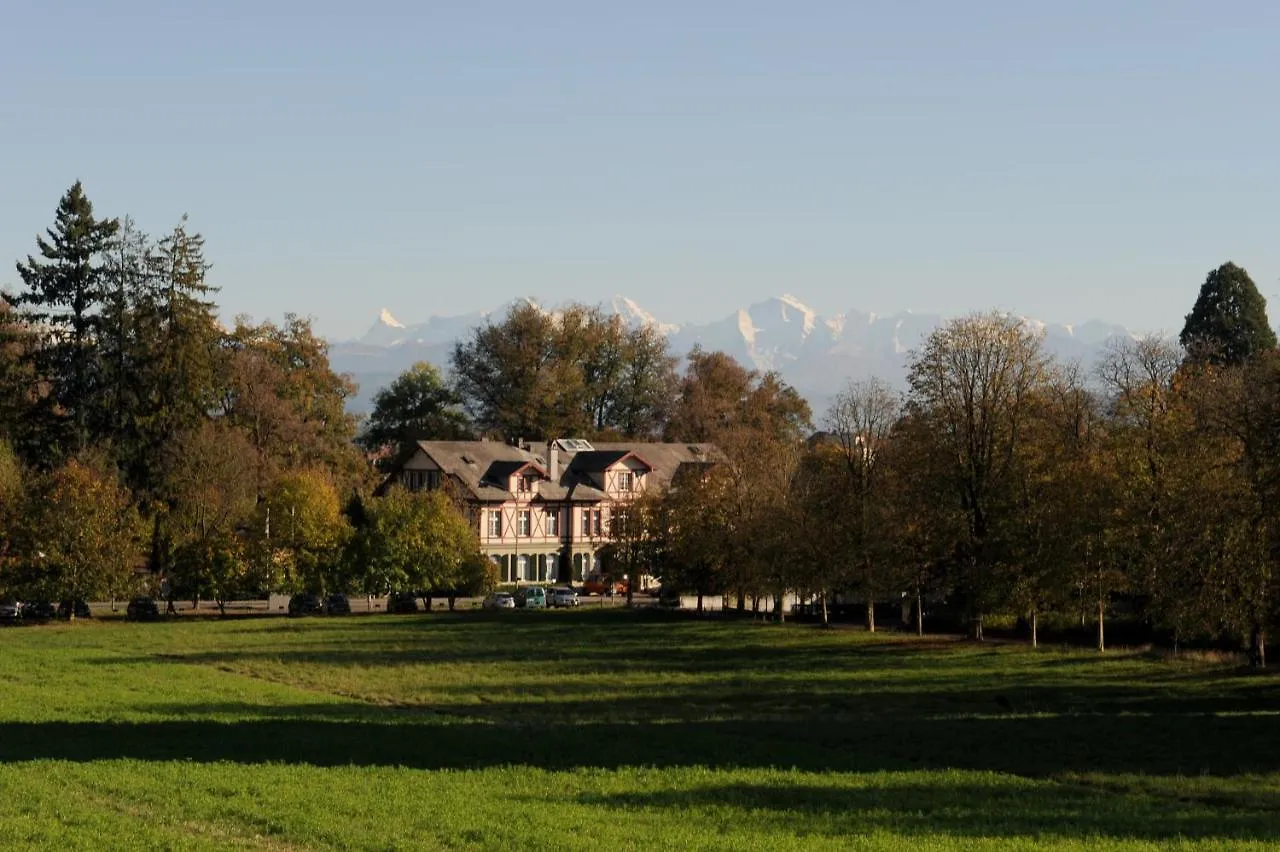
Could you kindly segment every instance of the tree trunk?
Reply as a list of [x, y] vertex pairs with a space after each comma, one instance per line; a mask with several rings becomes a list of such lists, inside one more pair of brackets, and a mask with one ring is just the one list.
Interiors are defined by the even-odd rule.
[[820, 595], [822, 624], [825, 628], [830, 626], [827, 602], [827, 597], [825, 592]]
[[1097, 650], [1101, 653], [1105, 651], [1105, 637], [1104, 626], [1105, 604], [1104, 599], [1100, 596], [1098, 600], [1097, 611]]
[[778, 623], [783, 623], [785, 620], [784, 604], [783, 595], [775, 595], [774, 601], [775, 607], [776, 619]]
[[226, 615], [226, 601], [221, 599], [217, 599], [216, 603], [218, 607], [220, 616], [225, 617]]
[[876, 631], [875, 615], [875, 606], [874, 601], [868, 599], [866, 606], [866, 620], [868, 632], [873, 633]]
[[1265, 629], [1261, 627], [1255, 626], [1252, 630], [1250, 636], [1250, 663], [1253, 667], [1262, 669], [1266, 667], [1265, 637]]
[[457, 597], [454, 595], [450, 595], [447, 600], [448, 600], [448, 610], [454, 613], [456, 604]]
[[704, 603], [703, 600], [703, 595], [700, 590], [697, 595], [696, 611], [700, 616], [703, 612]]
[[980, 642], [984, 642], [983, 629], [983, 615], [979, 612], [972, 617], [970, 623], [970, 638], [975, 641]]
[[922, 592], [917, 588], [916, 601], [916, 631], [918, 636], [923, 636], [923, 609]]
[[1031, 644], [1033, 648], [1038, 648], [1038, 616], [1036, 610], [1033, 609], [1030, 614]]

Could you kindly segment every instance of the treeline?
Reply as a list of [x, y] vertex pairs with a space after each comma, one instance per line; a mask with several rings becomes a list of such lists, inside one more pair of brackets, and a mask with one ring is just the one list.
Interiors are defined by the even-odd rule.
[[1208, 275], [1178, 343], [1153, 336], [1115, 342], [1092, 375], [1045, 355], [1040, 336], [1015, 318], [993, 313], [959, 318], [934, 331], [911, 356], [906, 396], [875, 380], [852, 383], [827, 413], [826, 431], [801, 444], [752, 435], [745, 445], [726, 440], [726, 463], [662, 497], [637, 505], [619, 547], [622, 564], [655, 572], [689, 593], [736, 596], [736, 604], [793, 593], [816, 599], [823, 612], [836, 595], [861, 602], [873, 630], [875, 603], [911, 603], [919, 620], [922, 611], [950, 610], [980, 639], [985, 617], [996, 614], [1023, 618], [1034, 642], [1039, 620], [1049, 613], [1092, 625], [1099, 651], [1105, 648], [1105, 622], [1118, 609], [1174, 641], [1239, 641], [1264, 665], [1266, 637], [1280, 615], [1280, 360], [1261, 296], [1245, 271], [1229, 263]]
[[49, 599], [125, 596], [161, 585], [172, 596], [216, 599], [301, 589], [384, 592], [390, 589], [481, 588], [487, 579], [469, 523], [447, 499], [368, 498], [375, 475], [354, 441], [358, 423], [344, 408], [356, 387], [330, 368], [326, 346], [306, 320], [289, 314], [281, 324], [238, 318], [231, 329], [219, 324], [202, 238], [184, 220], [159, 239], [147, 235], [129, 220], [98, 218], [78, 182], [61, 198], [53, 225], [37, 240], [36, 253], [16, 265], [22, 287], [0, 298], [0, 594]]

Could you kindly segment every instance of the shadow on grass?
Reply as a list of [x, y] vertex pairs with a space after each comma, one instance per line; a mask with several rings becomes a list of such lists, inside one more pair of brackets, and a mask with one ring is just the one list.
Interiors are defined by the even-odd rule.
[[[318, 708], [309, 704], [293, 708], [300, 718], [251, 717], [262, 708], [242, 706], [245, 718], [234, 721], [78, 722], [0, 723], [0, 762], [52, 759], [83, 761], [121, 758], [251, 763], [276, 762], [321, 765], [403, 766], [426, 769], [458, 769], [512, 764], [552, 769], [705, 766], [724, 768], [794, 768], [811, 771], [863, 771], [959, 768], [1044, 777], [1065, 773], [1144, 773], [1150, 775], [1228, 775], [1275, 772], [1280, 761], [1280, 727], [1271, 716], [1095, 716], [869, 719], [851, 725], [811, 719], [778, 721], [733, 719], [646, 724], [608, 722], [611, 702], [598, 705], [600, 722], [593, 724], [498, 724], [446, 715], [378, 709], [363, 720], [342, 718], [339, 709], [324, 707], [316, 717], [302, 717]], [[208, 711], [235, 712], [234, 704], [211, 705]]]
[[892, 783], [881, 786], [838, 787], [834, 786], [741, 783], [708, 786], [687, 790], [584, 796], [579, 801], [612, 809], [656, 808], [660, 809], [731, 808], [771, 826], [794, 815], [827, 817], [817, 822], [807, 819], [803, 823], [827, 834], [848, 835], [880, 829], [906, 835], [943, 834], [966, 837], [1063, 835], [1074, 837], [1113, 837], [1153, 841], [1207, 838], [1270, 841], [1280, 838], [1280, 806], [1273, 802], [1242, 802], [1243, 807], [1196, 808], [1177, 798], [1119, 794], [1064, 784], [1024, 785]]

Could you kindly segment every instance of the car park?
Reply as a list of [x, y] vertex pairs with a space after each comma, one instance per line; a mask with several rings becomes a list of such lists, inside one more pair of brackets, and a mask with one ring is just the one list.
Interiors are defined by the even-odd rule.
[[416, 595], [411, 592], [397, 592], [389, 595], [386, 606], [386, 612], [394, 614], [400, 614], [415, 613], [419, 611], [418, 601]]
[[484, 599], [482, 603], [482, 608], [487, 609], [514, 609], [516, 605], [515, 599], [512, 594], [505, 592], [495, 592]]
[[332, 594], [325, 600], [324, 607], [324, 612], [329, 615], [346, 615], [351, 613], [351, 606], [348, 597], [344, 594]]
[[569, 608], [578, 606], [580, 602], [578, 595], [573, 589], [564, 587], [558, 587], [550, 590], [548, 601], [549, 606], [557, 608]]
[[160, 616], [160, 611], [154, 599], [149, 597], [135, 597], [128, 604], [126, 610], [126, 619], [133, 621], [143, 621], [158, 620]]
[[65, 599], [59, 603], [57, 610], [57, 617], [63, 619], [69, 619], [74, 613], [74, 618], [79, 619], [86, 619], [92, 617], [92, 613], [88, 604], [84, 600], [78, 599], [73, 600], [69, 599]]
[[12, 599], [0, 601], [0, 623], [18, 624], [21, 623], [23, 612], [23, 606], [21, 602]]

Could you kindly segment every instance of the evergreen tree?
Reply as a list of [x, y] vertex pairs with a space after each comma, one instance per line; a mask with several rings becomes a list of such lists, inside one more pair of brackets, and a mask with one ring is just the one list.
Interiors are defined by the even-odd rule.
[[1179, 339], [1192, 362], [1222, 365], [1235, 365], [1243, 363], [1259, 353], [1277, 348], [1277, 338], [1267, 319], [1265, 300], [1245, 270], [1228, 261], [1208, 274], [1193, 308], [1187, 317]]
[[36, 411], [41, 459], [45, 461], [85, 447], [90, 441], [89, 414], [99, 377], [96, 344], [103, 293], [103, 255], [120, 224], [115, 220], [100, 220], [94, 217], [92, 205], [78, 180], [60, 200], [54, 226], [36, 240], [41, 260], [29, 255], [26, 263], [19, 262], [16, 267], [26, 289], [12, 299], [23, 322], [40, 333], [43, 341], [29, 351], [37, 380], [48, 384], [48, 389]]

